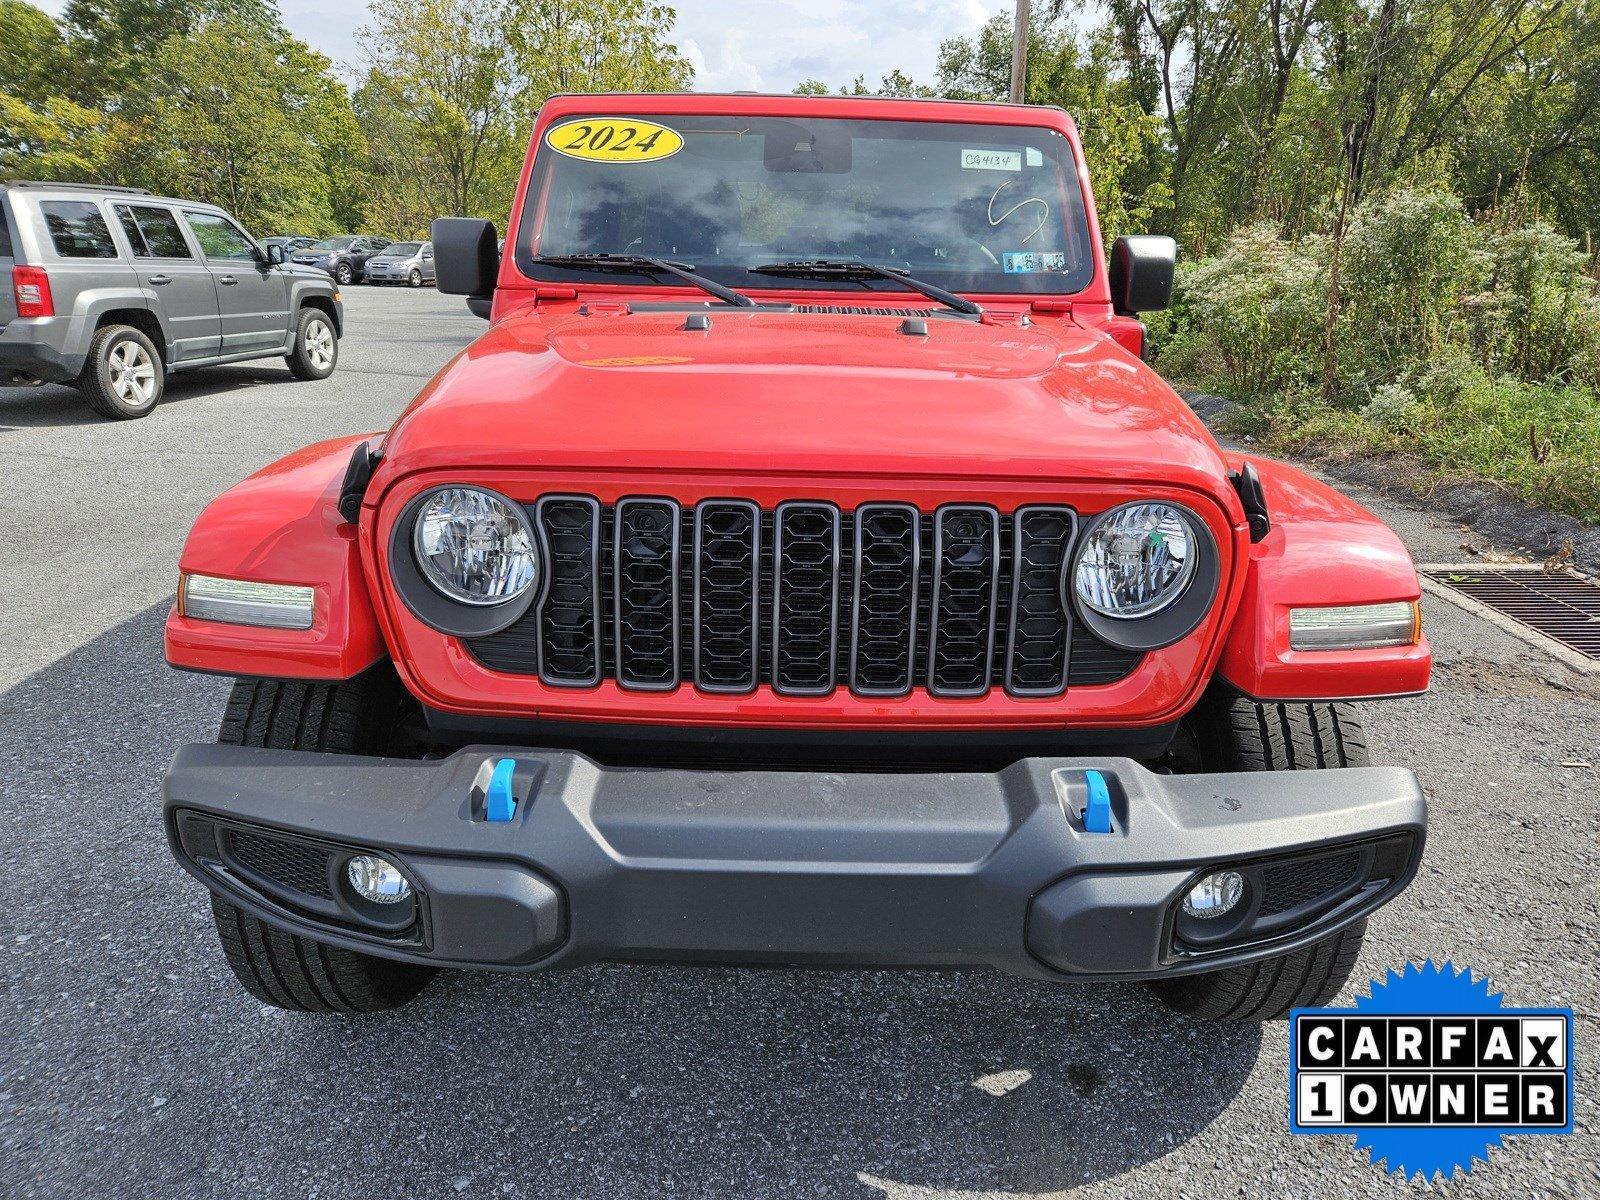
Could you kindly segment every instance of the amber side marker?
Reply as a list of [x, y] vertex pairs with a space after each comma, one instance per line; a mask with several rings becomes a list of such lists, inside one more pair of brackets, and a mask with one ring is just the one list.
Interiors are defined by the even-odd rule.
[[1418, 569], [1429, 591], [1460, 604], [1462, 598], [1471, 602], [1464, 606], [1489, 616], [1501, 627], [1520, 634], [1527, 630], [1540, 636], [1539, 644], [1548, 650], [1550, 641], [1566, 652], [1556, 655], [1575, 666], [1592, 671], [1600, 668], [1600, 583], [1569, 569], [1548, 570], [1536, 564], [1427, 564]]

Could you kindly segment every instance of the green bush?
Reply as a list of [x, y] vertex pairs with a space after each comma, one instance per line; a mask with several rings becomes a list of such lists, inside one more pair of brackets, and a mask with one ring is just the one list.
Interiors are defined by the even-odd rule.
[[1318, 374], [1317, 349], [1325, 305], [1325, 286], [1312, 248], [1292, 246], [1269, 224], [1255, 224], [1237, 231], [1219, 255], [1179, 269], [1178, 302], [1165, 333], [1166, 341], [1157, 340], [1163, 370], [1212, 384], [1239, 399], [1301, 388]]
[[1348, 390], [1360, 393], [1400, 377], [1414, 363], [1427, 361], [1460, 336], [1460, 304], [1463, 296], [1474, 291], [1482, 267], [1478, 239], [1458, 199], [1445, 193], [1405, 189], [1372, 200], [1354, 211], [1344, 244], [1340, 288], [1340, 314], [1335, 347], [1339, 377]]
[[[1241, 402], [1231, 427], [1279, 449], [1316, 454], [1395, 452], [1417, 456], [1440, 473], [1496, 481], [1532, 502], [1600, 521], [1600, 299], [1579, 247], [1540, 220], [1503, 210], [1474, 221], [1449, 193], [1413, 188], [1372, 197], [1353, 213], [1341, 253], [1331, 373], [1325, 355], [1332, 243], [1324, 236], [1291, 243], [1269, 224], [1244, 227], [1214, 256], [1180, 269], [1176, 304], [1152, 330], [1162, 372]], [[1325, 386], [1330, 374], [1338, 386], [1329, 403]]]

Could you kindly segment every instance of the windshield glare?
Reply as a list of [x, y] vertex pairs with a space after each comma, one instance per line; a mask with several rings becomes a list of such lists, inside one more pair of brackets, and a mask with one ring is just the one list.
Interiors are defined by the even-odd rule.
[[404, 258], [413, 256], [421, 250], [421, 243], [399, 243], [385, 248], [382, 252], [383, 257], [391, 257]]
[[323, 239], [305, 248], [309, 250], [340, 250], [348, 248], [357, 239], [352, 236], [342, 236]]
[[[578, 270], [534, 264], [534, 256], [605, 252], [663, 257], [692, 264], [698, 272], [736, 288], [842, 287], [839, 283], [758, 275], [747, 268], [795, 259], [845, 258], [892, 266], [954, 291], [1073, 293], [1091, 281], [1093, 261], [1081, 190], [1067, 138], [1046, 128], [936, 122], [752, 117], [640, 116], [682, 134], [682, 149], [653, 161], [616, 163], [575, 158], [551, 150], [550, 137], [570, 141], [581, 118], [566, 119], [552, 129], [539, 153], [516, 248], [518, 267], [531, 277], [565, 282], [593, 276]], [[893, 282], [870, 282], [843, 286], [895, 291]], [[671, 285], [671, 278], [640, 275], [641, 280]]]

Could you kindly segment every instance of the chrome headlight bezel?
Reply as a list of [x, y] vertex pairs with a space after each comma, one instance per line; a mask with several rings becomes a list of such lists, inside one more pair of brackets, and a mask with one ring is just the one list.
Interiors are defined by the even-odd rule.
[[[1191, 508], [1166, 498], [1148, 497], [1116, 505], [1084, 521], [1061, 571], [1060, 587], [1062, 604], [1099, 639], [1117, 648], [1141, 652], [1159, 649], [1179, 641], [1199, 627], [1212, 607], [1220, 584], [1221, 566], [1218, 544], [1208, 525]], [[1179, 577], [1158, 605], [1144, 606], [1135, 614], [1109, 615], [1087, 601], [1077, 590], [1078, 567], [1095, 534], [1127, 509], [1156, 504], [1172, 510], [1183, 523], [1190, 549]]]
[[[412, 498], [404, 507], [389, 536], [388, 567], [396, 592], [414, 616], [437, 631], [460, 638], [476, 638], [499, 632], [518, 622], [537, 602], [548, 584], [548, 551], [536, 525], [522, 504], [488, 487], [462, 482], [434, 486]], [[442, 494], [457, 491], [473, 491], [491, 498], [506, 509], [527, 533], [535, 564], [530, 582], [513, 596], [486, 602], [455, 595], [440, 587], [423, 568], [418, 529], [424, 509]]]

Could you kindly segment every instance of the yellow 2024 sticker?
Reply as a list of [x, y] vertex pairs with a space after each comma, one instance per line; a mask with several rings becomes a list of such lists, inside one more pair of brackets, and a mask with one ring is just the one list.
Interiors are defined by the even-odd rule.
[[546, 138], [547, 144], [561, 154], [589, 161], [612, 163], [636, 163], [657, 161], [671, 156], [683, 148], [684, 138], [676, 130], [651, 122], [626, 118], [590, 118], [567, 122], [550, 130]]

